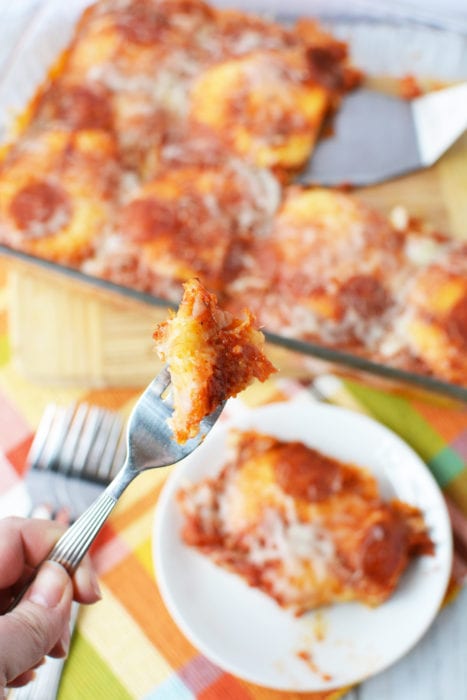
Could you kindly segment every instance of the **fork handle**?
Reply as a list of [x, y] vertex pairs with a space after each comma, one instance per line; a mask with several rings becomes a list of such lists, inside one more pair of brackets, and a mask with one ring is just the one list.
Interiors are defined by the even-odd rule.
[[[45, 559], [60, 563], [72, 576], [92, 544], [124, 490], [138, 474], [125, 464], [105, 490], [84, 512], [62, 536]], [[37, 570], [26, 583], [19, 593], [10, 604], [5, 612], [9, 612], [15, 608], [22, 598], [34, 579]]]
[[136, 477], [137, 473], [125, 463], [109, 485], [62, 536], [58, 541], [46, 559], [58, 562], [67, 570], [69, 574], [73, 575], [84, 556], [87, 552], [113, 509], [116, 505], [120, 496], [132, 480]]
[[118, 499], [104, 491], [96, 500], [75, 522], [60, 538], [46, 559], [57, 562], [67, 570], [72, 576], [92, 544], [116, 504]]

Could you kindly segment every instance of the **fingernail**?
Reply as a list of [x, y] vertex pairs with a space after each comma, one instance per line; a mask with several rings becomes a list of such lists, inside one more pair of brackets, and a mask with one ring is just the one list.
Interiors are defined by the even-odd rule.
[[66, 627], [59, 641], [59, 647], [58, 654], [63, 657], [67, 656], [69, 650], [71, 635], [70, 628], [67, 624]]
[[57, 606], [61, 600], [68, 583], [69, 579], [68, 575], [62, 566], [54, 562], [46, 562], [40, 569], [26, 597], [29, 601], [46, 608], [52, 608]]
[[96, 596], [99, 600], [102, 598], [102, 595], [100, 587], [98, 580], [97, 575], [94, 570], [91, 570], [90, 582], [92, 589]]
[[74, 576], [77, 586], [82, 590], [91, 590], [98, 601], [103, 597], [102, 596], [97, 576], [93, 568], [89, 566], [82, 566], [77, 569]]

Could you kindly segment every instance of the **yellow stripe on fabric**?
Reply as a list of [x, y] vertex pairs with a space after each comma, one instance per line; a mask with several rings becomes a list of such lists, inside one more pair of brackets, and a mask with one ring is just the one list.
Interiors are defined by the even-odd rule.
[[282, 401], [286, 399], [286, 394], [279, 389], [275, 377], [267, 380], [263, 383], [255, 382], [239, 394], [239, 398], [249, 407], [251, 408], [276, 401]]
[[4, 366], [8, 364], [10, 360], [10, 354], [11, 356], [9, 340], [7, 335], [2, 335], [0, 338], [0, 366]]
[[112, 516], [111, 522], [112, 526], [116, 531], [121, 532], [142, 514], [154, 509], [161, 488], [168, 472], [166, 468], [158, 470], [153, 470], [139, 475], [126, 490]]
[[65, 389], [54, 386], [53, 387], [41, 385], [30, 382], [15, 370], [11, 364], [4, 367], [0, 373], [0, 386], [4, 392], [14, 405], [17, 406], [24, 418], [32, 428], [35, 428], [39, 422], [46, 405], [51, 402], [66, 406], [80, 399], [83, 393], [81, 389], [77, 388], [69, 388]]
[[[86, 699], [113, 700], [133, 700], [133, 698], [119, 682], [102, 659], [78, 630], [73, 637], [69, 657], [65, 665], [61, 681], [57, 700], [82, 700]], [[44, 697], [36, 700], [46, 700]]]
[[144, 512], [141, 517], [133, 521], [123, 530], [119, 532], [119, 536], [129, 547], [132, 551], [136, 552], [140, 547], [142, 542], [145, 542], [151, 535], [153, 527], [154, 515], [154, 506], [151, 510]]
[[152, 551], [152, 537], [150, 537], [141, 542], [137, 549], [134, 550], [134, 554], [140, 562], [149, 575], [154, 576], [153, 552]]
[[[166, 680], [172, 672], [172, 668], [147, 637], [126, 609], [105, 585], [102, 585], [103, 599], [97, 604], [82, 611], [79, 623], [79, 629], [84, 638], [92, 645], [117, 679], [135, 699], [143, 697], [156, 685]], [[134, 596], [138, 599], [139, 591], [135, 587]]]

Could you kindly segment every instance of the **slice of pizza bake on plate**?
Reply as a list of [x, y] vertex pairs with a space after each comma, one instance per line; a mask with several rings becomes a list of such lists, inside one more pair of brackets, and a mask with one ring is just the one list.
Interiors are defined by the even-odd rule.
[[399, 500], [386, 501], [381, 498], [376, 478], [367, 470], [329, 456], [299, 441], [286, 441], [252, 430], [231, 429], [229, 434], [230, 450], [223, 467], [216, 476], [200, 480], [180, 489], [177, 498], [184, 520], [182, 539], [219, 565], [241, 576], [250, 585], [269, 595], [281, 606], [299, 614], [319, 606], [340, 602], [358, 601], [374, 607], [391, 597], [410, 561], [418, 555], [432, 554], [434, 550], [420, 509]]

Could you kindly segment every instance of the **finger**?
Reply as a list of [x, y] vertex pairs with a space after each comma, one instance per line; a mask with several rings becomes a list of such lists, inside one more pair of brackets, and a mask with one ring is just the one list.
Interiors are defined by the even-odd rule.
[[17, 687], [21, 687], [25, 685], [34, 680], [35, 675], [35, 671], [40, 667], [47, 661], [45, 656], [40, 659], [40, 660], [34, 667], [26, 671], [7, 685], [11, 688]]
[[71, 625], [67, 624], [64, 629], [62, 634], [60, 638], [53, 648], [49, 651], [48, 656], [55, 658], [65, 658], [67, 655], [69, 650], [71, 635], [71, 631], [70, 626]]
[[72, 585], [69, 576], [61, 566], [54, 562], [46, 562], [41, 567], [33, 584], [16, 608], [10, 612], [0, 617], [0, 676], [7, 683], [16, 679], [27, 670], [31, 669], [54, 648], [69, 623], [72, 595]]
[[12, 586], [20, 576], [26, 566], [37, 567], [47, 555], [64, 530], [63, 525], [50, 521], [38, 519], [27, 519], [11, 517], [0, 520], [0, 590]]
[[98, 579], [90, 558], [88, 555], [86, 555], [75, 573], [73, 577], [74, 600], [78, 602], [87, 604], [94, 603], [101, 599], [101, 592], [99, 586]]
[[22, 687], [33, 681], [36, 674], [36, 672], [32, 669], [23, 673], [15, 679], [8, 683], [6, 687], [13, 688], [17, 688]]

